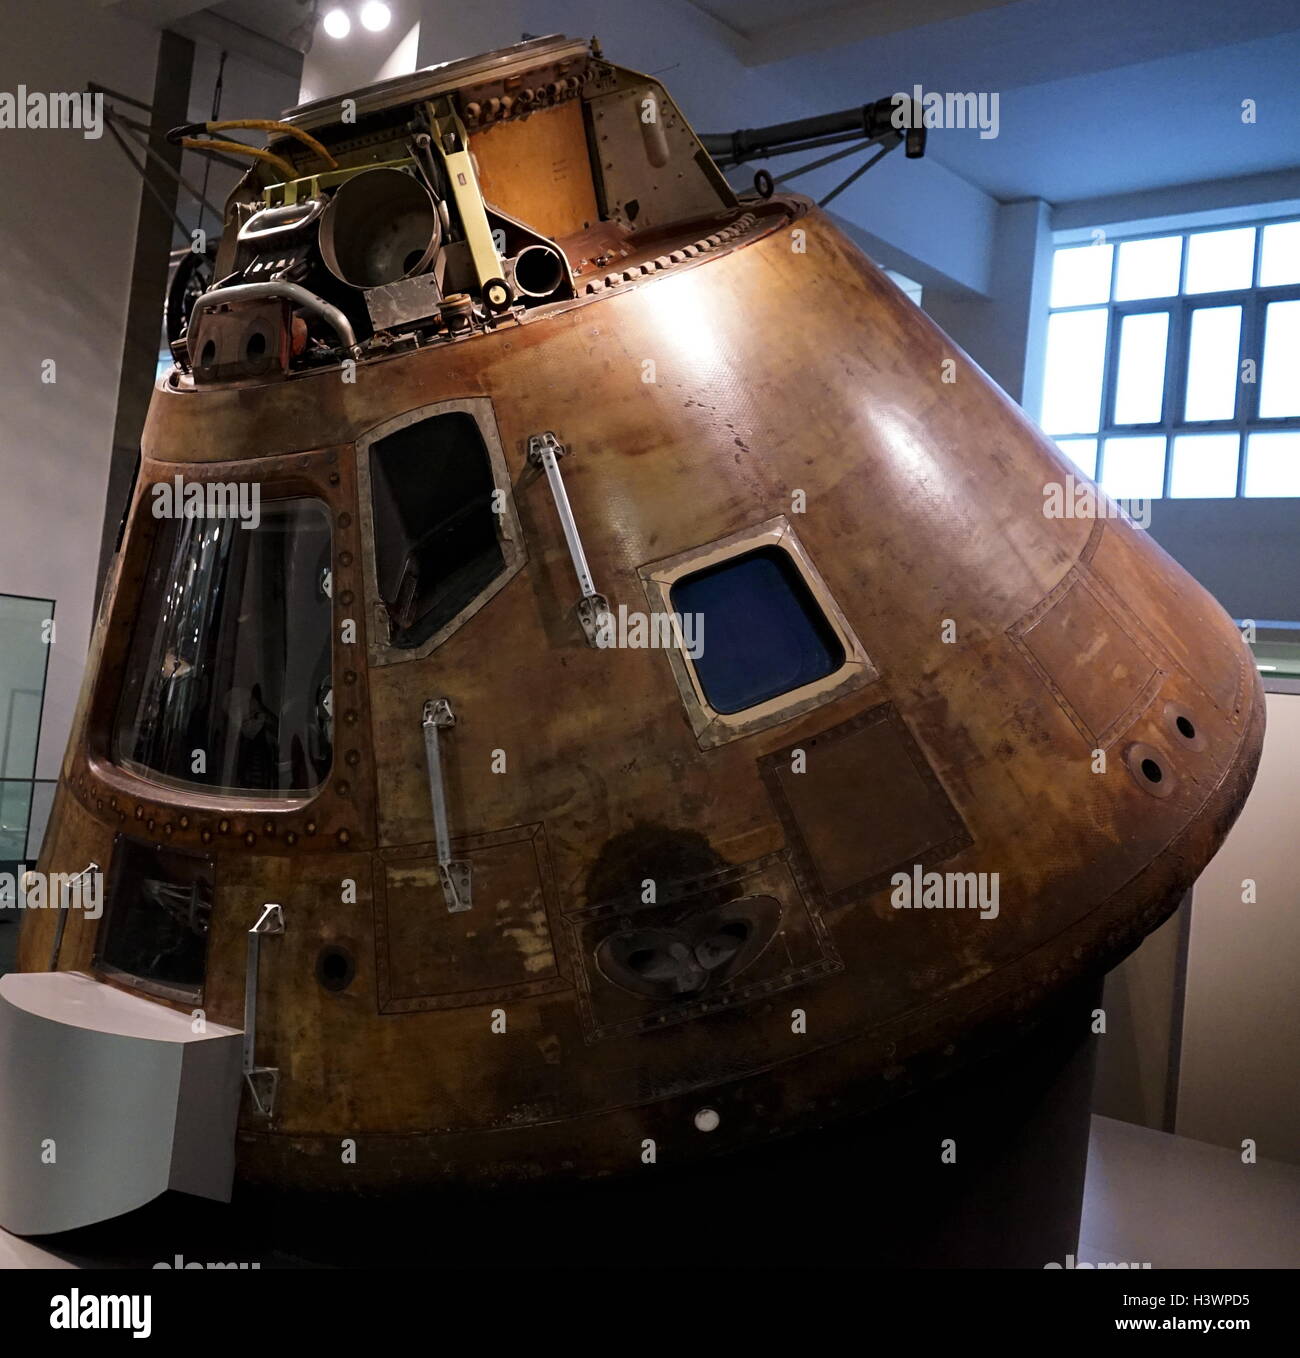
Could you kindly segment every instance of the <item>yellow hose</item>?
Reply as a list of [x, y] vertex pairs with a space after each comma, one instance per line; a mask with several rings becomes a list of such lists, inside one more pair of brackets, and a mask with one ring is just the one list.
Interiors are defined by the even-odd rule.
[[188, 137], [182, 137], [179, 144], [184, 147], [200, 151], [222, 151], [233, 154], [246, 156], [263, 161], [273, 166], [287, 182], [298, 177], [298, 173], [289, 162], [270, 152], [238, 142], [221, 140], [206, 140]]
[[332, 170], [338, 167], [338, 162], [319, 141], [306, 132], [292, 125], [275, 120], [255, 119], [242, 119], [210, 122], [206, 123], [206, 129], [209, 133], [232, 129], [244, 129], [264, 131], [270, 133], [281, 133], [295, 138], [310, 148], [325, 161]]

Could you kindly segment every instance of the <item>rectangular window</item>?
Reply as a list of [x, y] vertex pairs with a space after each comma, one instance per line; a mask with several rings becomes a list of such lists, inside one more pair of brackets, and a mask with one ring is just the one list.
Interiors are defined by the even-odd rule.
[[1261, 374], [1260, 417], [1281, 418], [1300, 416], [1300, 300], [1272, 302], [1266, 309], [1263, 361]]
[[357, 440], [362, 526], [367, 548], [365, 562], [368, 600], [378, 623], [368, 639], [372, 663], [387, 664], [426, 657], [469, 620], [520, 571], [526, 559], [514, 506], [506, 460], [489, 398], [462, 398], [413, 410], [373, 428]]
[[198, 999], [204, 980], [213, 888], [212, 860], [205, 857], [136, 842], [119, 836], [116, 842], [95, 960], [96, 968], [118, 974], [147, 990], [177, 999]]
[[246, 528], [238, 517], [174, 517], [159, 521], [127, 663], [115, 737], [115, 761], [143, 776], [213, 791], [279, 796], [306, 795], [323, 784], [332, 760], [332, 678], [331, 527], [326, 504], [313, 498], [263, 502], [256, 527]]
[[788, 553], [776, 547], [764, 547], [680, 578], [669, 590], [673, 611], [679, 616], [691, 615], [703, 644], [694, 663], [705, 697], [718, 712], [736, 713], [825, 677], [843, 664], [844, 650]]
[[1170, 494], [1178, 498], [1228, 498], [1236, 496], [1237, 476], [1241, 438], [1235, 431], [1228, 433], [1186, 434], [1177, 436], [1173, 442], [1173, 462]]
[[1104, 439], [1099, 476], [1100, 484], [1107, 494], [1116, 499], [1139, 499], [1160, 498], [1163, 488], [1166, 438], [1162, 435], [1115, 437]]
[[1251, 434], [1247, 446], [1244, 494], [1249, 497], [1289, 497], [1300, 496], [1300, 432], [1272, 432]]
[[1058, 447], [1087, 477], [1095, 480], [1097, 476], [1097, 438], [1078, 438], [1056, 439]]
[[1047, 344], [1048, 361], [1044, 395], [1044, 427], [1059, 433], [1094, 433], [1099, 428], [1105, 367], [1108, 315], [1107, 310], [1101, 307], [1055, 314], [1049, 320]]
[[1238, 306], [1222, 307], [1199, 307], [1191, 312], [1184, 417], [1185, 422], [1203, 422], [1233, 419], [1236, 407], [1242, 308]]
[[1117, 425], [1158, 423], [1162, 415], [1169, 317], [1166, 311], [1129, 314], [1122, 319], [1114, 420]]
[[676, 619], [676, 642], [666, 650], [690, 724], [703, 748], [713, 747], [783, 722], [873, 682], [879, 675], [786, 518], [778, 518], [639, 568], [653, 618]]
[[452, 411], [411, 424], [374, 442], [370, 453], [378, 589], [392, 621], [391, 640], [395, 646], [418, 646], [458, 615], [506, 566], [492, 505], [494, 482], [487, 450], [473, 415]]
[[1168, 297], [1178, 293], [1182, 258], [1182, 238], [1177, 235], [1124, 242], [1119, 247], [1113, 299], [1120, 301]]
[[1040, 423], [1074, 465], [1116, 498], [1160, 497], [1295, 496], [1300, 490], [1300, 389], [1300, 219], [1250, 225], [1179, 231], [1083, 245], [1061, 245], [1054, 254]]
[[28, 856], [35, 801], [39, 792], [44, 803], [44, 788], [35, 778], [38, 739], [42, 718], [54, 604], [49, 600], [0, 594], [0, 872], [11, 873]]

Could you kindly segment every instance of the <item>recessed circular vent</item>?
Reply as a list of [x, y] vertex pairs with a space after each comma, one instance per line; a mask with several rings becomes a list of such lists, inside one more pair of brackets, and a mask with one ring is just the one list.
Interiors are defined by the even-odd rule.
[[678, 919], [640, 927], [626, 919], [596, 945], [595, 956], [599, 971], [609, 982], [631, 993], [653, 998], [694, 997], [738, 975], [762, 953], [781, 924], [781, 905], [773, 896], [747, 897], [695, 915], [688, 913]]
[[1196, 717], [1190, 709], [1171, 701], [1166, 704], [1164, 710], [1165, 723], [1171, 734], [1180, 745], [1192, 751], [1202, 751], [1206, 746], [1206, 738], [1201, 730]]
[[316, 975], [319, 982], [327, 991], [341, 992], [349, 986], [355, 975], [355, 962], [350, 952], [345, 948], [338, 945], [327, 945], [319, 951], [316, 967]]
[[1134, 779], [1143, 790], [1159, 798], [1168, 797], [1174, 791], [1177, 781], [1168, 755], [1147, 744], [1135, 743], [1127, 748], [1124, 755], [1126, 765]]

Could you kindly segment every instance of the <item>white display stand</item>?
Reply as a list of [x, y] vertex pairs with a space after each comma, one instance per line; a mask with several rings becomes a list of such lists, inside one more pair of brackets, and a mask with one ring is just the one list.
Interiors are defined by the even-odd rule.
[[224, 1201], [230, 1198], [234, 1167], [234, 1138], [241, 1089], [241, 1032], [209, 1023], [198, 1033], [191, 1017], [74, 972], [13, 973], [0, 977], [0, 1225], [18, 1235], [41, 1235], [87, 1225], [137, 1208], [169, 1188]]

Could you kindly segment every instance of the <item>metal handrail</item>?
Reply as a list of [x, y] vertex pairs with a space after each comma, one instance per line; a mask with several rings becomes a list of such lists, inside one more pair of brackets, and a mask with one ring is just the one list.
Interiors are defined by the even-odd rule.
[[278, 904], [265, 904], [257, 921], [249, 930], [244, 1005], [243, 1072], [258, 1113], [267, 1118], [272, 1117], [278, 1088], [279, 1068], [256, 1065], [256, 1034], [260, 969], [260, 943], [263, 935], [282, 935], [285, 931], [283, 908]]
[[528, 454], [530, 462], [541, 466], [545, 472], [568, 548], [581, 593], [576, 612], [589, 645], [599, 648], [602, 644], [602, 633], [607, 629], [610, 610], [609, 600], [596, 589], [557, 460], [567, 453], [552, 431], [530, 436]]
[[453, 859], [448, 824], [446, 792], [443, 774], [438, 732], [456, 725], [455, 715], [447, 697], [426, 700], [422, 714], [422, 721], [440, 880], [448, 913], [458, 913], [471, 910], [471, 865], [466, 861]]

